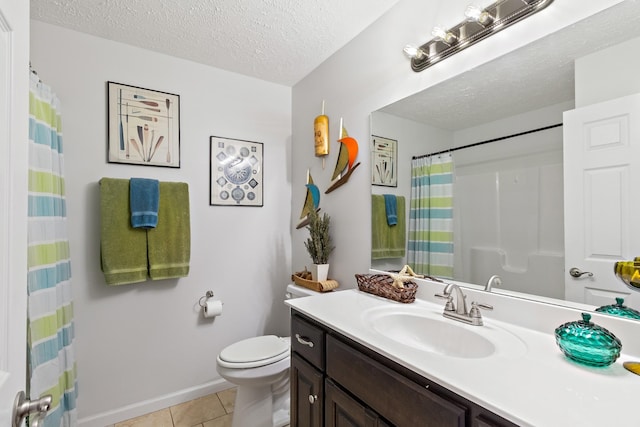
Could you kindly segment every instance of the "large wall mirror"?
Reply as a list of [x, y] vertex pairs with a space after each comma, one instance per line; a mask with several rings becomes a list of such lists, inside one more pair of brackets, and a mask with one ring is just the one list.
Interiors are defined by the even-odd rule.
[[[408, 212], [411, 195], [411, 159], [442, 151], [453, 158], [453, 280], [484, 286], [493, 275], [501, 276], [501, 286], [492, 290], [562, 304], [572, 304], [589, 308], [612, 303], [615, 296], [624, 297], [628, 305], [640, 310], [640, 294], [619, 283], [609, 291], [585, 290], [594, 279], [586, 274], [570, 283], [579, 290], [567, 290], [568, 275], [565, 228], [584, 214], [565, 209], [565, 192], [573, 190], [572, 184], [565, 184], [566, 165], [581, 162], [565, 158], [566, 112], [606, 100], [617, 99], [640, 91], [640, 2], [625, 1], [587, 19], [438, 85], [387, 106], [371, 114], [371, 135], [397, 141], [397, 187], [372, 185], [372, 195], [390, 194], [404, 197], [407, 214], [407, 232], [409, 228]], [[406, 257], [372, 259], [372, 269], [398, 270], [408, 261]], [[617, 255], [602, 256], [606, 269], [598, 275], [600, 280], [618, 282], [611, 268]], [[636, 74], [631, 83], [622, 81], [618, 72], [630, 72]], [[640, 255], [632, 249], [625, 256]]]

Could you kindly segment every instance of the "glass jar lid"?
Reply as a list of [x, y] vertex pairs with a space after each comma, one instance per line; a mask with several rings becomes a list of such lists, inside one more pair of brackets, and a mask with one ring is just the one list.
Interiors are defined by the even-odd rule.
[[616, 304], [608, 305], [600, 307], [596, 309], [597, 312], [601, 312], [606, 314], [640, 320], [640, 311], [633, 309], [623, 305], [625, 299], [617, 297], [616, 299]]

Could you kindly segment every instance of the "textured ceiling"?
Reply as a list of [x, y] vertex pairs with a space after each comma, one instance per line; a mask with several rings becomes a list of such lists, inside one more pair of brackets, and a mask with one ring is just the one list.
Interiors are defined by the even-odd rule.
[[[380, 111], [444, 129], [458, 130], [574, 99], [574, 59], [640, 35], [640, 0], [628, 0], [576, 24], [454, 78], [384, 108]], [[481, 44], [471, 48], [480, 48]], [[636, 51], [629, 55], [638, 55]]]
[[399, 0], [30, 0], [32, 19], [116, 41], [288, 86], [294, 85], [393, 6]]

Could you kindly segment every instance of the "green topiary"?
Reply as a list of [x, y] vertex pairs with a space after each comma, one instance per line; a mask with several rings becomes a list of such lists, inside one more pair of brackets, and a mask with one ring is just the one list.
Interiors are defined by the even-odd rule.
[[317, 211], [313, 210], [308, 214], [309, 224], [306, 228], [309, 230], [310, 236], [304, 244], [311, 257], [314, 264], [327, 264], [329, 256], [335, 247], [332, 244], [331, 237], [329, 233], [330, 219], [329, 215], [325, 212], [321, 218]]

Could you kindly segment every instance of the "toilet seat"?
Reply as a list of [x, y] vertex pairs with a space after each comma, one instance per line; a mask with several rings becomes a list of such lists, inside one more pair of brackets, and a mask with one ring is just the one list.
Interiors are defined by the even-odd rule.
[[266, 335], [242, 340], [231, 345], [222, 350], [218, 356], [217, 360], [219, 365], [223, 367], [239, 369], [260, 367], [277, 362], [289, 356], [290, 346], [290, 339], [287, 337], [278, 337], [274, 335]]

